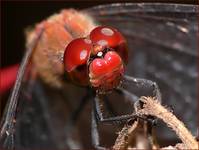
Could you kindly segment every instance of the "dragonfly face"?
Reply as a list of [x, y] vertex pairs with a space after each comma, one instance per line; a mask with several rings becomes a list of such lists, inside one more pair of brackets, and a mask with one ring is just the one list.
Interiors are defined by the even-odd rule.
[[66, 72], [67, 72], [72, 80], [73, 81], [82, 85], [86, 85], [90, 84], [93, 87], [101, 91], [105, 91], [110, 90], [118, 86], [119, 83], [124, 72], [124, 62], [127, 62], [128, 54], [127, 52], [126, 41], [119, 31], [111, 27], [99, 26], [92, 30], [90, 34], [85, 38], [79, 38], [74, 40], [69, 43], [65, 50], [64, 57], [64, 63]]

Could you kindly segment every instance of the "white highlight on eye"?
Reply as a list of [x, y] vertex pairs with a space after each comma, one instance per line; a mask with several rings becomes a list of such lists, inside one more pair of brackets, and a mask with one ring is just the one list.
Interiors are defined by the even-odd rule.
[[113, 58], [110, 57], [108, 57], [108, 61], [109, 61]]
[[101, 57], [103, 54], [103, 52], [98, 52], [97, 55], [99, 57]]
[[113, 30], [112, 30], [108, 28], [102, 28], [101, 31], [101, 33], [107, 36], [112, 36], [114, 34]]
[[84, 60], [85, 59], [87, 55], [87, 51], [86, 50], [82, 50], [80, 54], [80, 60]]
[[108, 45], [108, 42], [105, 40], [101, 40], [97, 42], [99, 45], [104, 46]]

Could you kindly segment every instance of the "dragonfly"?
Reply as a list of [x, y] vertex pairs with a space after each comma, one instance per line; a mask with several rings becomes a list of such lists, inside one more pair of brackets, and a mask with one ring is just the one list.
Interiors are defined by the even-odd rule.
[[[167, 105], [171, 105], [175, 107], [174, 112], [178, 114], [193, 132], [196, 133], [196, 117], [193, 115], [196, 111], [196, 80], [197, 76], [196, 65], [197, 53], [196, 49], [197, 43], [196, 36], [197, 26], [196, 15], [198, 10], [196, 6], [190, 5], [168, 4], [143, 4], [120, 3], [99, 6], [80, 11], [69, 10], [63, 11], [58, 15], [52, 16], [49, 20], [54, 19], [57, 24], [54, 24], [50, 21], [45, 21], [37, 25], [34, 32], [28, 32], [27, 49], [23, 59], [13, 91], [8, 102], [7, 107], [1, 122], [1, 141], [2, 145], [9, 148], [20, 147], [50, 147], [61, 148], [65, 147], [65, 134], [63, 126], [69, 122], [72, 124], [77, 121], [78, 116], [84, 107], [88, 103], [88, 99], [92, 99], [91, 127], [92, 131], [92, 143], [97, 148], [101, 148], [98, 130], [99, 122], [111, 123], [132, 118], [134, 115], [127, 114], [114, 117], [104, 118], [101, 108], [102, 102], [114, 115], [115, 113], [109, 101], [114, 101], [113, 106], [117, 103], [121, 103], [119, 96], [123, 96], [125, 100], [134, 104], [138, 97], [144, 95], [151, 95], [156, 96], [160, 99], [159, 87], [164, 101], [161, 101]], [[71, 43], [78, 39], [89, 47], [90, 43], [93, 56], [87, 57], [87, 51], [83, 52], [82, 57], [85, 57], [86, 63], [78, 58], [76, 62], [75, 61], [78, 52], [72, 53], [66, 45], [72, 45]], [[104, 40], [101, 36], [102, 31], [106, 34], [117, 33], [122, 41], [122, 46], [112, 42], [117, 46], [108, 46], [104, 45]], [[114, 74], [117, 79], [109, 85], [106, 79], [100, 80], [105, 70], [112, 70], [120, 68], [120, 71], [116, 70]], [[97, 71], [97, 64], [105, 62], [104, 57], [115, 58], [114, 63], [119, 64], [116, 68], [111, 66], [103, 68], [101, 71]], [[162, 126], [160, 129], [164, 136], [170, 139], [173, 135], [164, 131]], [[65, 114], [69, 113], [72, 110], [71, 121], [67, 121]], [[78, 144], [68, 139], [66, 144], [74, 146]], [[92, 46], [96, 43], [95, 38], [102, 40], [101, 45]], [[69, 20], [74, 14], [80, 18], [73, 20]], [[89, 75], [83, 72], [86, 70], [92, 71]], [[95, 82], [87, 81], [94, 76]], [[43, 49], [42, 55], [37, 49]], [[126, 44], [126, 39], [128, 44], [128, 54]], [[47, 57], [50, 61], [44, 61]], [[123, 66], [125, 66], [125, 70], [123, 74]], [[64, 15], [66, 20], [61, 19]], [[76, 87], [75, 83], [81, 85]], [[127, 110], [129, 108], [123, 107], [123, 109]], [[80, 46], [83, 44], [74, 44]], [[98, 27], [98, 23], [102, 25]], [[57, 26], [56, 30], [52, 30]], [[70, 107], [76, 107], [72, 109]]]

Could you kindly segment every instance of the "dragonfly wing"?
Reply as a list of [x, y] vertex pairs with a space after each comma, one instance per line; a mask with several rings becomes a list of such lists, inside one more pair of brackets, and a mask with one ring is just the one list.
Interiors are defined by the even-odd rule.
[[35, 37], [30, 44], [24, 56], [18, 72], [17, 78], [11, 94], [7, 104], [6, 105], [5, 111], [3, 117], [1, 121], [0, 138], [2, 145], [7, 146], [10, 148], [13, 148], [14, 144], [14, 136], [13, 134], [15, 126], [16, 118], [16, 111], [18, 103], [18, 99], [21, 91], [21, 89], [25, 75], [26, 74], [28, 73], [28, 70], [30, 63], [32, 53], [36, 46], [38, 41], [39, 40], [42, 33], [42, 29], [38, 32], [38, 36]]
[[[124, 34], [127, 39], [129, 47], [129, 63], [127, 66], [127, 74], [136, 77], [146, 78], [155, 81], [159, 85], [162, 95], [162, 102], [165, 105], [174, 107], [174, 113], [181, 118], [192, 132], [195, 136], [197, 132], [196, 118], [194, 114], [197, 114], [197, 76], [198, 78], [197, 69], [197, 28], [198, 30], [197, 22], [198, 6], [190, 5], [168, 4], [146, 4], [142, 3], [138, 4], [126, 3], [116, 4], [103, 5], [88, 9], [86, 12], [92, 15], [99, 23], [112, 26], [116, 28]], [[175, 136], [164, 127], [164, 136], [167, 138], [172, 138]]]

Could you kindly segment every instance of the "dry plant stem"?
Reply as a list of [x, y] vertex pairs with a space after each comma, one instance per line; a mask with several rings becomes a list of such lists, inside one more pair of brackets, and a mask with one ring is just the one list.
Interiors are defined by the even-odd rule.
[[137, 127], [138, 125], [138, 121], [135, 121], [131, 127], [129, 127], [125, 126], [120, 132], [115, 142], [115, 146], [114, 144], [113, 149], [121, 150], [126, 149], [127, 149], [130, 139], [131, 141], [131, 136], [134, 131]]
[[164, 121], [168, 126], [174, 130], [177, 135], [182, 141], [184, 145], [185, 145], [187, 149], [198, 149], [198, 144], [197, 142], [192, 135], [185, 126], [184, 123], [179, 120], [169, 111], [165, 108], [155, 99], [151, 97], [142, 97], [141, 96], [140, 101], [144, 103], [143, 108], [143, 109], [137, 111], [138, 115], [151, 115], [156, 117]]

